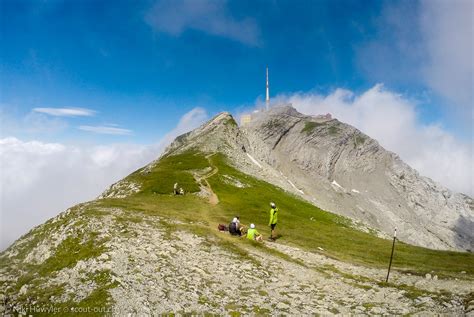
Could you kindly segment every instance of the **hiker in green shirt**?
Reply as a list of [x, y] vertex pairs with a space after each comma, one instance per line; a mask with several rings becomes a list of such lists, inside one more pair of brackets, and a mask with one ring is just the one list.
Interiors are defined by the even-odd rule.
[[255, 229], [255, 225], [252, 223], [250, 226], [250, 227], [247, 232], [247, 239], [252, 240], [259, 241], [260, 243], [263, 239], [259, 232]]
[[278, 209], [273, 201], [269, 204], [271, 205], [270, 216], [269, 225], [271, 228], [271, 234], [270, 238], [271, 240], [275, 240], [274, 230], [277, 224], [278, 218]]

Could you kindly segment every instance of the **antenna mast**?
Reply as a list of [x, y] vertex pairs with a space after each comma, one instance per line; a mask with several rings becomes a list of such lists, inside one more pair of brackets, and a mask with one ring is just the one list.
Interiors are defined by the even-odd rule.
[[266, 68], [266, 108], [267, 112], [269, 109], [269, 105], [270, 101], [269, 96], [269, 82], [268, 69], [268, 65]]

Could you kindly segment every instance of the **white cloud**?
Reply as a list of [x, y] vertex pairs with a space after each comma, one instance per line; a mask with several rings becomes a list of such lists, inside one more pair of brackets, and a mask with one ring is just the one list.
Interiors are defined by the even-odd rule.
[[416, 102], [405, 98], [403, 96], [384, 89], [382, 85], [377, 85], [358, 96], [349, 90], [339, 89], [325, 96], [314, 93], [298, 93], [290, 95], [280, 95], [274, 98], [273, 104], [290, 103], [299, 111], [306, 114], [321, 114], [330, 113], [342, 122], [349, 123], [376, 140], [385, 148], [398, 154], [403, 160], [416, 169], [423, 175], [429, 177], [453, 190], [474, 196], [474, 188], [473, 179], [474, 171], [473, 144], [463, 143], [437, 124], [426, 125], [420, 122], [416, 112]]
[[92, 126], [82, 125], [77, 128], [84, 131], [91, 132], [100, 134], [121, 135], [131, 135], [132, 131], [128, 129], [119, 128], [111, 126]]
[[173, 141], [176, 137], [193, 129], [197, 127], [209, 118], [205, 109], [200, 107], [196, 107], [184, 115], [182, 117], [176, 127], [164, 136], [161, 142], [168, 144]]
[[228, 12], [225, 1], [199, 0], [162, 0], [156, 2], [146, 15], [145, 19], [147, 23], [159, 32], [164, 32], [176, 36], [178, 36], [188, 29], [192, 29], [202, 31], [212, 35], [229, 38], [251, 46], [258, 46], [260, 43], [260, 32], [255, 20], [248, 18], [237, 20]]
[[0, 139], [0, 237], [0, 250], [4, 249], [22, 234], [26, 233], [29, 229], [56, 215], [72, 205], [95, 198], [111, 184], [121, 179], [133, 171], [157, 158], [166, 146], [178, 135], [186, 132], [196, 127], [209, 117], [203, 108], [195, 108], [182, 117], [176, 127], [158, 142], [150, 145], [116, 144], [88, 147], [67, 145], [56, 143], [47, 143], [39, 141], [23, 141], [13, 137]]
[[474, 42], [474, 2], [470, 0], [443, 1], [439, 0], [422, 0], [421, 5], [422, 10], [420, 18], [421, 30], [427, 54], [427, 63], [422, 69], [422, 75], [425, 81], [431, 88], [439, 93], [455, 105], [461, 108], [462, 114], [470, 113], [467, 119], [472, 123], [473, 118], [474, 94], [474, 52], [473, 48]]
[[82, 108], [34, 108], [33, 111], [34, 112], [42, 113], [47, 114], [53, 116], [71, 117], [80, 116], [94, 116], [96, 112], [96, 111], [90, 109]]
[[376, 24], [377, 31], [371, 39], [356, 46], [356, 60], [360, 68], [370, 80], [382, 82], [399, 83], [406, 85], [423, 85], [437, 96], [442, 98], [443, 102], [449, 110], [446, 114], [456, 119], [456, 123], [472, 131], [474, 96], [474, 53], [473, 49], [474, 41], [474, 2], [470, 0], [456, 0], [452, 1], [434, 0], [422, 0], [417, 2], [413, 1], [387, 2]]

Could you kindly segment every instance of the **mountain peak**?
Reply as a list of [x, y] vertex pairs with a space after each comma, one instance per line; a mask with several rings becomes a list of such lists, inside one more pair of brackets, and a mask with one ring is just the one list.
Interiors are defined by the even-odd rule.
[[225, 151], [224, 148], [230, 146], [235, 145], [235, 136], [240, 133], [238, 126], [232, 115], [228, 112], [222, 112], [194, 130], [179, 136], [168, 146], [163, 155], [167, 155], [171, 153], [179, 153], [194, 148], [204, 152], [214, 152]]
[[297, 111], [292, 105], [293, 104], [282, 104], [280, 105], [276, 105], [272, 107], [267, 111], [268, 115], [279, 115], [283, 114], [295, 116], [304, 116], [304, 115]]
[[211, 124], [213, 123], [217, 124], [225, 122], [229, 120], [233, 120], [233, 116], [228, 112], [222, 112], [218, 114], [215, 117], [210, 120], [209, 120], [207, 124]]
[[421, 176], [393, 153], [386, 150], [376, 141], [355, 128], [328, 115], [310, 116], [302, 114], [290, 105], [273, 106], [267, 111], [252, 112], [239, 127], [230, 113], [222, 112], [193, 131], [178, 137], [167, 150], [166, 154], [177, 154], [192, 149], [207, 153], [224, 153], [234, 166], [246, 173], [278, 186], [301, 197], [311, 203], [330, 211], [356, 220], [387, 235], [391, 234], [394, 228], [399, 228], [399, 238], [405, 242], [436, 249], [474, 250], [472, 199], [456, 194], [427, 178]]
[[288, 104], [252, 115], [242, 127], [249, 145], [246, 150], [260, 164], [276, 170], [272, 175], [281, 175], [279, 183], [276, 176], [272, 178], [272, 183], [278, 183], [286, 189], [325, 209], [360, 221], [387, 234], [391, 234], [394, 228], [399, 228], [399, 237], [406, 242], [431, 248], [442, 249], [474, 250], [474, 219], [472, 205], [472, 199], [452, 192], [428, 178], [420, 176], [418, 172], [407, 165], [395, 154], [386, 150], [376, 141], [352, 126], [334, 119], [330, 115], [308, 116], [300, 113]]

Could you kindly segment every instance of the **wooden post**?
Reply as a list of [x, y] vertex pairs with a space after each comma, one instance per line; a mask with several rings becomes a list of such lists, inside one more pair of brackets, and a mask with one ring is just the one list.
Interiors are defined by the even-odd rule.
[[386, 279], [386, 282], [388, 282], [391, 266], [393, 257], [395, 244], [396, 238], [397, 229], [395, 228], [393, 240], [391, 255], [389, 264], [388, 271]]

